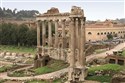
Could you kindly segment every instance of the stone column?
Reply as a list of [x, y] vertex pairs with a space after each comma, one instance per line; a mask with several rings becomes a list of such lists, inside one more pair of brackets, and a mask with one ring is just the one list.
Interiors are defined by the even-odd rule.
[[63, 20], [61, 21], [62, 27], [62, 41], [63, 41], [62, 46], [63, 50], [65, 47], [65, 35], [66, 37], [65, 30], [65, 20]]
[[79, 62], [81, 58], [80, 57], [81, 45], [81, 21], [79, 17], [78, 22], [78, 43], [79, 41], [78, 45], [79, 55]]
[[81, 66], [85, 66], [85, 23], [83, 18], [81, 18], [81, 40], [80, 44], [81, 42], [81, 48], [80, 55], [81, 61], [80, 59]]
[[58, 20], [56, 20], [55, 23], [55, 46], [53, 47], [58, 48]]
[[71, 49], [70, 47], [71, 51], [71, 55], [70, 53], [69, 58], [70, 56], [69, 60], [70, 66], [68, 76], [68, 81], [74, 80], [73, 79], [72, 75], [73, 73], [73, 69], [75, 66], [75, 27], [74, 18], [70, 18], [71, 20], [70, 24], [70, 28], [71, 34], [70, 32], [71, 36]]
[[45, 21], [42, 21], [42, 46], [44, 47], [46, 44], [46, 32]]
[[39, 54], [40, 50], [40, 21], [37, 21], [36, 25], [37, 23], [37, 51]]
[[76, 44], [77, 42], [76, 47], [78, 49], [79, 36], [78, 29], [78, 18], [75, 18], [75, 24], [76, 36]]
[[80, 38], [79, 27], [79, 23], [77, 22], [79, 22], [78, 18], [75, 18], [75, 29], [76, 33], [75, 31], [76, 37], [75, 41], [76, 45], [75, 44], [76, 51], [76, 55], [75, 55], [77, 60], [76, 65], [78, 68], [80, 65], [80, 50], [79, 46], [80, 42], [79, 40]]
[[85, 19], [83, 18], [81, 18], [81, 43], [80, 41], [81, 45], [80, 56], [80, 60], [81, 72], [82, 72], [80, 77], [80, 81], [84, 81], [85, 75], [85, 61], [86, 63], [85, 58]]
[[61, 57], [63, 57], [66, 62], [65, 55], [66, 57], [65, 53], [65, 49], [66, 45], [64, 44], [66, 44], [65, 39], [66, 36], [65, 31], [65, 20], [61, 20], [62, 32], [62, 46], [61, 53]]
[[42, 55], [46, 54], [45, 53], [45, 49], [46, 41], [46, 32], [45, 21], [42, 21]]
[[51, 19], [49, 22], [48, 20], [48, 29], [49, 27], [48, 34], [48, 46], [51, 47], [52, 45], [52, 30], [51, 25], [52, 27], [51, 23]]

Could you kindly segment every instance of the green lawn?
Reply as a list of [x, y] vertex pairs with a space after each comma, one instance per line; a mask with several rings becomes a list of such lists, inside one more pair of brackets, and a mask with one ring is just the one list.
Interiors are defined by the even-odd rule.
[[103, 49], [98, 49], [94, 51], [96, 52], [95, 53], [97, 54], [107, 51]]
[[69, 66], [68, 64], [63, 61], [57, 60], [52, 60], [48, 63], [51, 63], [48, 65], [40, 68], [34, 69], [34, 70], [36, 74], [43, 74], [52, 72], [65, 68]]
[[[106, 82], [110, 83], [110, 81], [113, 75], [122, 70], [125, 68], [124, 66], [122, 66], [115, 64], [104, 64], [106, 65], [97, 66], [89, 68], [88, 71], [89, 75], [91, 74], [91, 76], [89, 76], [86, 78], [88, 80], [92, 80], [102, 82]], [[94, 73], [97, 71], [103, 71], [104, 75], [101, 75], [99, 76]], [[110, 71], [110, 72], [109, 73], [109, 71]], [[107, 76], [107, 74], [108, 74], [108, 75]]]
[[97, 81], [104, 83], [104, 82], [109, 83], [110, 83], [110, 81], [112, 77], [110, 76], [90, 76], [86, 78], [86, 80], [90, 80]]
[[5, 65], [7, 66], [0, 67], [0, 74], [1, 72], [5, 72], [9, 69], [12, 68], [12, 65]]
[[125, 55], [125, 49], [122, 54], [124, 57]]
[[49, 73], [60, 70], [69, 66], [69, 64], [68, 64], [63, 61], [57, 60], [52, 60], [54, 59], [50, 60], [49, 64], [46, 66], [38, 68], [33, 68], [28, 71], [28, 72], [32, 72], [30, 74], [26, 74], [26, 71], [25, 73], [26, 70], [22, 70], [13, 72], [10, 76], [13, 77], [22, 77], [26, 76], [37, 75]]
[[51, 83], [49, 82], [56, 83], [61, 83], [61, 80], [59, 79], [57, 79], [53, 81], [49, 80], [44, 81], [46, 80], [33, 80], [25, 82], [26, 83]]
[[24, 53], [28, 53], [35, 54], [36, 52], [36, 47], [27, 47], [19, 46], [21, 47], [9, 45], [0, 45], [0, 51], [5, 51], [14, 52], [19, 53], [17, 52]]
[[110, 70], [116, 72], [117, 72], [123, 69], [125, 67], [115, 64], [104, 64], [106, 65], [97, 66], [89, 68], [88, 72], [91, 73], [95, 73], [93, 72], [101, 70], [105, 71]]
[[8, 80], [1, 79], [0, 78], [0, 83], [4, 83]]

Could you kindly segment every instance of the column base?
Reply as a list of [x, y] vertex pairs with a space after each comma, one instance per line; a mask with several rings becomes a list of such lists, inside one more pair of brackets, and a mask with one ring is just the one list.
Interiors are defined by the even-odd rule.
[[74, 67], [76, 68], [70, 68], [69, 71], [68, 75], [68, 79], [67, 83], [83, 83], [85, 80], [86, 75], [87, 77], [87, 69], [85, 68], [78, 68]]

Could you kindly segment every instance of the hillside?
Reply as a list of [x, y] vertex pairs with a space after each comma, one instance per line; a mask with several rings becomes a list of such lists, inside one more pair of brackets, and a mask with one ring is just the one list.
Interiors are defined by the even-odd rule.
[[20, 20], [24, 18], [26, 19], [27, 18], [34, 18], [35, 13], [39, 13], [39, 11], [35, 10], [22, 10], [18, 11], [17, 9], [12, 10], [8, 8], [9, 9], [3, 8], [4, 9], [0, 8], [0, 18], [9, 18], [13, 19]]

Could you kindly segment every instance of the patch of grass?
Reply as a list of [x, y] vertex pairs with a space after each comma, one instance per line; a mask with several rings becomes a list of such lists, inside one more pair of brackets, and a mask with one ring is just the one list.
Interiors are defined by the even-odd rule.
[[[24, 83], [50, 83], [50, 80], [45, 80], [47, 81], [43, 80], [30, 80], [32, 81], [28, 81]], [[52, 81], [52, 83], [61, 83], [61, 80], [59, 79], [55, 79], [57, 80]]]
[[98, 49], [94, 51], [98, 54], [106, 51], [107, 50], [102, 49]]
[[119, 65], [115, 64], [106, 64], [104, 65], [98, 66], [89, 68], [88, 72], [90, 73], [94, 73], [96, 71], [100, 71], [101, 70], [106, 71], [110, 70], [116, 72], [117, 72], [123, 69], [123, 67]]
[[10, 76], [15, 77], [21, 77], [25, 76], [24, 72], [23, 74], [22, 71], [16, 71]]
[[125, 58], [125, 49], [122, 54], [122, 56], [124, 56]]
[[14, 52], [19, 53], [17, 52], [22, 53], [28, 53], [35, 54], [36, 50], [36, 47], [27, 47], [19, 46], [5, 45], [0, 45], [0, 51], [5, 51]]
[[13, 66], [11, 65], [6, 65], [8, 66], [4, 66], [0, 67], [0, 73], [3, 72], [5, 72]]
[[102, 82], [103, 83], [103, 82], [110, 83], [110, 81], [112, 77], [110, 76], [89, 76], [85, 79], [88, 80], [90, 80]]
[[41, 67], [34, 70], [35, 72], [35, 74], [43, 74], [53, 72], [64, 68], [68, 67], [68, 64], [62, 61], [58, 60], [51, 60], [47, 66]]
[[53, 72], [54, 70], [53, 69], [46, 66], [44, 67], [42, 67], [35, 69], [35, 73], [37, 74], [41, 74]]
[[[26, 70], [24, 70], [16, 71], [11, 74], [10, 75], [10, 76], [15, 77], [21, 77], [34, 75], [38, 75], [42, 74], [49, 73], [60, 70], [61, 69], [65, 68], [69, 66], [69, 64], [68, 64], [63, 61], [51, 59], [47, 66], [42, 67], [34, 69], [35, 68], [29, 69], [26, 73]], [[59, 80], [55, 80], [55, 82], [57, 81]]]
[[25, 82], [26, 83], [47, 83], [47, 82], [39, 80], [34, 80]]
[[3, 83], [8, 80], [3, 79], [0, 79], [0, 83]]
[[[97, 66], [89, 68], [88, 71], [89, 74], [87, 78], [85, 79], [90, 80], [92, 80], [102, 82], [106, 82], [110, 83], [110, 81], [113, 75], [117, 73], [125, 68], [124, 66], [122, 66], [115, 64], [104, 64], [106, 65]], [[96, 74], [97, 71], [101, 71], [103, 72], [99, 75]]]

